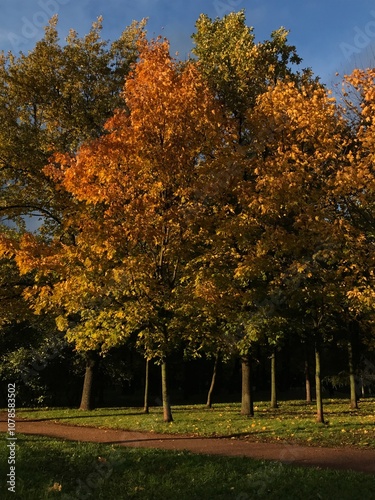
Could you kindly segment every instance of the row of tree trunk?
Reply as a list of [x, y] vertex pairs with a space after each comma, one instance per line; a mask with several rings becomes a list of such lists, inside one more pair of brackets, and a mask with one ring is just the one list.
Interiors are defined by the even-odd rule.
[[[80, 408], [82, 410], [91, 410], [94, 406], [93, 396], [94, 394], [93, 388], [99, 357], [97, 351], [88, 351], [86, 354], [86, 366]], [[253, 416], [254, 412], [252, 382], [251, 371], [252, 373], [251, 359], [251, 355], [243, 355], [241, 359], [242, 383], [241, 408], [241, 414], [247, 416]], [[317, 422], [324, 423], [324, 416], [322, 394], [321, 359], [321, 354], [319, 344], [315, 343], [315, 384], [316, 406], [317, 410], [316, 417]], [[167, 362], [164, 358], [161, 363], [163, 418], [164, 422], [171, 422], [173, 419], [168, 392], [167, 371]], [[350, 405], [352, 409], [358, 409], [358, 400], [356, 392], [355, 373], [352, 342], [348, 340], [348, 359], [350, 390]], [[276, 350], [273, 350], [270, 358], [271, 364], [271, 408], [277, 408], [276, 371]], [[214, 357], [214, 366], [206, 404], [207, 408], [212, 408], [212, 398], [216, 380], [219, 361], [219, 352]], [[149, 413], [149, 367], [150, 359], [146, 359], [144, 406], [144, 413]], [[305, 374], [306, 402], [312, 402], [309, 364], [306, 357], [305, 366]]]

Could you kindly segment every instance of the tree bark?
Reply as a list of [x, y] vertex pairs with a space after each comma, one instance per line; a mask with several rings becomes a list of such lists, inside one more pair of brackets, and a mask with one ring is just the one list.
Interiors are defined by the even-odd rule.
[[278, 408], [277, 398], [276, 381], [276, 354], [275, 349], [274, 349], [271, 355], [271, 408]]
[[218, 352], [215, 357], [215, 361], [214, 364], [212, 377], [210, 387], [208, 393], [206, 407], [211, 409], [212, 405], [212, 395], [214, 388], [216, 379], [219, 356]]
[[356, 392], [355, 375], [354, 363], [353, 354], [353, 348], [352, 343], [350, 338], [348, 341], [348, 362], [349, 370], [350, 392], [350, 407], [353, 409], [358, 409], [358, 404]]
[[92, 410], [94, 407], [94, 393], [95, 373], [98, 361], [98, 355], [96, 351], [87, 351], [85, 355], [86, 363], [86, 367], [83, 387], [81, 401], [79, 409], [82, 410]]
[[309, 351], [307, 342], [303, 342], [304, 350], [304, 365], [305, 385], [305, 389], [306, 403], [310, 403], [312, 402], [311, 381], [311, 375], [309, 359]]
[[307, 357], [306, 356], [304, 368], [305, 378], [306, 397], [306, 401], [307, 403], [311, 403], [312, 402], [311, 391], [310, 372], [310, 370], [309, 363]]
[[241, 410], [241, 415], [252, 416], [254, 415], [253, 404], [252, 392], [251, 385], [251, 360], [249, 355], [241, 356], [242, 378], [242, 387]]
[[149, 413], [149, 359], [146, 359], [145, 378], [144, 398], [144, 413], [147, 414]]
[[320, 347], [316, 342], [315, 347], [315, 372], [316, 392], [316, 396], [317, 414], [316, 419], [318, 423], [324, 423], [323, 403], [322, 398], [321, 372], [321, 364]]
[[161, 365], [162, 390], [163, 415], [163, 418], [164, 422], [172, 422], [173, 420], [170, 404], [169, 399], [168, 389], [167, 376], [167, 364], [165, 359], [163, 359]]

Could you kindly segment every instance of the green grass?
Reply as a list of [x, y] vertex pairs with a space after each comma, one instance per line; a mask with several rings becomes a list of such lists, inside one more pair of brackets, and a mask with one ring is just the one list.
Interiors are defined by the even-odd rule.
[[[351, 500], [375, 498], [375, 479], [372, 475], [295, 467], [274, 462], [259, 461], [238, 457], [213, 457], [185, 452], [171, 452], [162, 450], [129, 448], [93, 443], [78, 443], [37, 436], [27, 436], [18, 434], [16, 476], [17, 494], [8, 493], [4, 487], [6, 471], [1, 465], [0, 497], [5, 500], [13, 499], [32, 500], [55, 499], [112, 499], [167, 500], [222, 499], [247, 500], [257, 498], [285, 500], [330, 499]], [[7, 449], [3, 445], [0, 449], [0, 464], [7, 464]]]
[[326, 425], [315, 423], [315, 405], [308, 405], [302, 401], [279, 402], [279, 408], [271, 410], [268, 403], [262, 402], [256, 404], [254, 417], [248, 418], [240, 415], [240, 406], [236, 404], [217, 404], [211, 411], [201, 405], [173, 407], [174, 422], [166, 424], [162, 421], [162, 408], [151, 408], [150, 414], [146, 415], [138, 408], [104, 408], [87, 412], [74, 409], [50, 409], [18, 410], [18, 416], [36, 419], [45, 419], [67, 424], [128, 430], [147, 431], [166, 433], [187, 434], [203, 436], [233, 436], [259, 442], [278, 442], [330, 447], [335, 446], [352, 446], [362, 448], [375, 448], [375, 398], [362, 401], [359, 410], [350, 410], [347, 400], [327, 400], [324, 405]]

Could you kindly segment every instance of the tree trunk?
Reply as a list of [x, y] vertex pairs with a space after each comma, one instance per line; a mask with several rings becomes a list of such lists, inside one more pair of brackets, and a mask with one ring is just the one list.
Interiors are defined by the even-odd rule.
[[86, 367], [83, 387], [81, 401], [79, 409], [82, 410], [92, 410], [94, 407], [94, 389], [95, 373], [98, 360], [98, 356], [96, 351], [87, 351], [85, 355], [86, 361]]
[[208, 393], [207, 401], [206, 406], [207, 408], [211, 408], [212, 406], [212, 395], [214, 388], [216, 379], [218, 363], [219, 358], [219, 354], [217, 353], [215, 357], [215, 361], [214, 364], [212, 377], [210, 387]]
[[350, 392], [350, 407], [353, 409], [358, 409], [357, 397], [356, 393], [355, 372], [354, 367], [353, 352], [353, 348], [352, 343], [350, 338], [348, 341], [348, 362], [349, 370]]
[[149, 413], [149, 359], [146, 359], [145, 379], [144, 399], [144, 413], [147, 414]]
[[163, 358], [161, 366], [162, 388], [162, 392], [163, 414], [163, 418], [164, 422], [172, 422], [173, 420], [170, 404], [169, 399], [167, 379], [167, 366], [165, 358], [164, 360]]
[[315, 345], [315, 374], [316, 390], [316, 394], [317, 414], [316, 419], [318, 423], [324, 423], [323, 404], [322, 397], [321, 374], [321, 366], [320, 349], [317, 343]]
[[274, 349], [271, 355], [271, 408], [278, 408], [277, 400], [276, 381], [276, 354], [275, 349]]
[[304, 368], [305, 378], [306, 397], [306, 401], [307, 403], [311, 403], [312, 399], [311, 396], [311, 391], [310, 372], [309, 363], [307, 358], [306, 356]]
[[309, 358], [309, 351], [307, 342], [303, 342], [304, 348], [304, 360], [305, 358], [304, 364], [305, 386], [306, 403], [311, 403], [312, 401], [311, 384], [311, 376]]
[[252, 392], [251, 387], [251, 363], [250, 356], [246, 355], [241, 357], [242, 377], [242, 387], [241, 410], [241, 415], [252, 416], [254, 415], [253, 406]]

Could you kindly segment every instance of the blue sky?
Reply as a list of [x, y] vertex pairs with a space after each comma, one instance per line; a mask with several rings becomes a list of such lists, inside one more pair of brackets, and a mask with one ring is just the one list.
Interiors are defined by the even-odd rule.
[[145, 17], [149, 17], [148, 32], [150, 36], [164, 35], [170, 40], [173, 52], [178, 51], [184, 59], [192, 49], [191, 35], [194, 31], [194, 23], [202, 11], [212, 18], [221, 17], [231, 11], [245, 9], [248, 26], [253, 26], [257, 42], [269, 37], [271, 31], [283, 26], [291, 31], [289, 40], [296, 46], [299, 54], [303, 59], [302, 66], [311, 68], [326, 83], [330, 86], [336, 72], [346, 73], [355, 67], [375, 66], [375, 6], [373, 0], [192, 0], [131, 0], [0, 0], [1, 11], [0, 22], [0, 49], [6, 51], [10, 50], [14, 53], [31, 50], [35, 44], [43, 35], [43, 27], [49, 17], [55, 13], [59, 14], [59, 28], [62, 40], [71, 27], [81, 35], [86, 34], [94, 20], [101, 14], [104, 18], [104, 38], [115, 40], [124, 28], [134, 19], [139, 20]]

